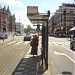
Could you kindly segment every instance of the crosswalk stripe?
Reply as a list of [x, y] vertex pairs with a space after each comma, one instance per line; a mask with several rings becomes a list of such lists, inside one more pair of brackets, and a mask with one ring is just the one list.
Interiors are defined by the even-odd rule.
[[61, 43], [62, 42], [58, 42], [56, 43], [60, 45]]
[[[47, 43], [50, 45], [69, 45], [71, 43], [69, 42], [51, 42], [51, 41]], [[20, 41], [13, 41], [6, 44], [11, 44], [15, 43], [17, 45], [23, 43], [24, 44], [28, 44], [29, 41], [24, 41], [26, 42]], [[41, 41], [38, 42], [41, 44]]]
[[70, 44], [70, 42], [62, 42], [62, 44], [66, 45]]
[[23, 42], [24, 41], [19, 41], [19, 42], [15, 44], [19, 44]]
[[48, 41], [49, 45], [53, 44], [50, 42], [49, 42]]
[[28, 44], [28, 41], [27, 41], [23, 44]]
[[13, 41], [8, 43], [6, 44], [12, 44], [16, 42], [17, 41]]
[[50, 46], [51, 45], [69, 45], [71, 43], [67, 42], [48, 42]]
[[51, 42], [55, 45], [59, 45], [55, 42]]

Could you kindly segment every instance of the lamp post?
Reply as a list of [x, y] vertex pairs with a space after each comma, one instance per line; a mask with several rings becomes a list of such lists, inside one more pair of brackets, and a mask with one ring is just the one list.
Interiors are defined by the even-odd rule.
[[19, 35], [20, 33], [20, 16], [19, 18]]
[[66, 9], [64, 9], [63, 13], [64, 17], [64, 21], [65, 29], [65, 34], [67, 38], [67, 31], [66, 20]]
[[48, 17], [47, 22], [46, 33], [46, 69], [48, 69], [48, 22], [50, 15], [50, 11], [48, 9], [47, 14]]

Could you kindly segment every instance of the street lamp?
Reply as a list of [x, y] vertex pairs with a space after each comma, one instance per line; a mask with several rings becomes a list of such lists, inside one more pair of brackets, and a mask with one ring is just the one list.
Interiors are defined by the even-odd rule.
[[66, 20], [66, 10], [65, 8], [63, 12], [64, 18], [64, 19], [65, 31], [65, 32], [67, 38], [67, 31]]

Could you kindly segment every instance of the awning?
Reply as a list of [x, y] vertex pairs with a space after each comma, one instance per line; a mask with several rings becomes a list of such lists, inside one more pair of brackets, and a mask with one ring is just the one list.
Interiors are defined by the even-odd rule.
[[75, 27], [74, 27], [69, 30], [70, 31], [74, 31], [75, 29]]
[[48, 19], [50, 14], [50, 11], [49, 11], [46, 13], [39, 13], [38, 10], [38, 6], [27, 6], [27, 16], [29, 20], [30, 20], [33, 25], [37, 25], [35, 24], [40, 25], [41, 24], [42, 25], [47, 22]]
[[30, 20], [33, 25], [36, 24], [41, 25], [39, 24], [43, 24], [46, 20], [47, 22], [48, 16], [46, 13], [45, 15], [41, 14], [42, 15], [38, 14], [36, 15], [27, 15], [28, 19]]

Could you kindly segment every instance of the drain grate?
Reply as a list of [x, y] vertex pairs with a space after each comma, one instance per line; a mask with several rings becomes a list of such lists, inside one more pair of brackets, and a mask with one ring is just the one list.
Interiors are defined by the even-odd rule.
[[67, 71], [63, 72], [62, 71], [62, 75], [72, 75], [72, 73], [70, 72], [65, 72]]

